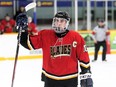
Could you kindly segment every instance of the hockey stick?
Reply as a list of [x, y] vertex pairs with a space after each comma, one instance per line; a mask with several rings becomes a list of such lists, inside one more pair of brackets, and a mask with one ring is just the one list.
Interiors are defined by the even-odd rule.
[[[15, 86], [14, 85], [14, 82], [16, 70], [17, 61], [18, 59], [19, 47], [21, 34], [22, 28], [22, 26], [18, 26], [18, 30], [19, 30], [18, 34], [18, 38], [17, 45], [15, 58], [13, 72], [12, 76], [12, 80], [11, 87]], [[25, 13], [31, 9], [35, 7], [36, 7], [36, 3], [34, 2], [31, 3], [26, 6], [25, 7]]]

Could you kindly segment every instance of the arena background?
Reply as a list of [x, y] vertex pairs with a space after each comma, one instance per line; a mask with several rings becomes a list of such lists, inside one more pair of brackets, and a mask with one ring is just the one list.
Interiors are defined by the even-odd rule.
[[[37, 23], [38, 30], [51, 28], [52, 19], [56, 11], [67, 11], [70, 15], [71, 16], [70, 29], [73, 29], [81, 34], [84, 38], [88, 47], [88, 51], [90, 56], [91, 69], [92, 73], [92, 78], [94, 83], [94, 87], [113, 87], [115, 86], [116, 74], [116, 69], [114, 68], [116, 65], [116, 0], [0, 0], [0, 20], [4, 18], [4, 16], [8, 13], [12, 18], [14, 14], [15, 15], [20, 6], [24, 6], [33, 1], [35, 1], [37, 4], [36, 8], [33, 9], [27, 12], [28, 15], [33, 17], [33, 22]], [[16, 70], [15, 74], [14, 87], [44, 87], [44, 83], [42, 82], [41, 81], [42, 61], [42, 51], [41, 49], [37, 50], [32, 50], [30, 51], [26, 49], [20, 45], [19, 53]], [[14, 63], [15, 56], [16, 52], [17, 40], [17, 34], [18, 33], [15, 32], [11, 33], [5, 33], [1, 35], [0, 36], [0, 87], [11, 87], [12, 78]], [[109, 48], [107, 56], [107, 62], [103, 62], [102, 59], [101, 50], [99, 53], [98, 60], [95, 62], [91, 62], [94, 58], [93, 53], [94, 55], [94, 50], [93, 41], [91, 38], [91, 34], [93, 27], [97, 25], [97, 22], [96, 22], [98, 18], [104, 18], [106, 21], [106, 25], [108, 25], [110, 29], [110, 45], [107, 47]], [[102, 49], [103, 48], [99, 49], [102, 50]], [[77, 86], [80, 87], [80, 85]]]
[[[0, 20], [4, 18], [4, 16], [8, 13], [13, 19], [13, 17], [21, 6], [25, 6], [31, 2], [36, 2], [37, 4], [36, 8], [33, 9], [27, 12], [28, 16], [34, 17], [33, 18], [33, 22], [37, 24], [37, 29], [39, 30], [43, 29], [47, 29], [51, 28], [52, 20], [52, 19], [57, 11], [67, 11], [71, 17], [71, 20], [69, 28], [74, 30], [80, 33], [84, 38], [88, 47], [88, 51], [90, 55], [93, 55], [94, 51], [94, 46], [93, 41], [91, 37], [91, 32], [94, 26], [95, 27], [97, 24], [97, 19], [100, 18], [104, 18], [106, 21], [106, 25], [108, 25], [110, 29], [110, 46], [108, 46], [108, 54], [116, 54], [116, 14], [116, 1], [114, 0], [74, 0], [0, 0]], [[16, 40], [17, 34], [18, 33], [14, 32], [13, 33], [0, 35], [1, 40], [0, 47], [3, 51], [1, 53], [0, 51], [0, 56], [1, 60], [7, 59], [5, 58], [7, 57], [13, 59], [15, 54], [17, 39]], [[27, 50], [22, 48], [23, 50], [27, 52], [24, 52], [26, 53], [20, 52], [24, 54], [19, 54], [19, 58], [21, 56], [25, 56], [28, 58], [32, 58], [29, 56], [34, 55], [35, 55], [35, 58], [38, 58], [38, 51], [31, 51], [31, 52]], [[6, 49], [6, 46], [2, 46], [5, 44], [9, 46]], [[42, 52], [39, 51], [40, 55], [41, 55]], [[10, 55], [9, 56], [9, 51], [11, 51]], [[6, 54], [4, 57], [4, 51], [5, 53]], [[102, 50], [102, 49], [103, 48], [99, 49]], [[101, 54], [101, 52], [98, 53]], [[11, 50], [12, 48], [12, 52]], [[8, 51], [8, 55], [7, 53]]]

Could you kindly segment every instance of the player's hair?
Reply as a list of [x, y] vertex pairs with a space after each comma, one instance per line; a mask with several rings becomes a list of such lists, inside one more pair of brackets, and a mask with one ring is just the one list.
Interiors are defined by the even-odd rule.
[[99, 22], [105, 22], [103, 18], [99, 18], [98, 21]]

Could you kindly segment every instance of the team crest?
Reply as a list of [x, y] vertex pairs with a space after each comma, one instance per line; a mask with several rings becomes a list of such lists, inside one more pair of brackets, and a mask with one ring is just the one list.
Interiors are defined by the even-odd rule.
[[71, 52], [71, 45], [69, 44], [65, 45], [52, 46], [50, 47], [51, 53], [51, 57], [56, 58], [54, 57], [65, 56], [70, 56]]

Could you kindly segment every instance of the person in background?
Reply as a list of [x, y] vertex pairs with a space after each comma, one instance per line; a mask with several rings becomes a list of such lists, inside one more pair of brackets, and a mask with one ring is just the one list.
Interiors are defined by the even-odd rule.
[[1, 20], [1, 23], [4, 27], [4, 31], [5, 33], [9, 33], [13, 32], [13, 30], [15, 26], [15, 20], [14, 20], [7, 14], [6, 14], [5, 18]]
[[25, 7], [24, 6], [20, 6], [19, 9], [14, 16], [13, 19], [16, 20], [16, 18], [19, 14], [24, 12], [25, 11]]
[[32, 21], [32, 17], [29, 16], [28, 19], [28, 31], [29, 35], [37, 35], [38, 33], [36, 27], [36, 23], [35, 25]]
[[109, 37], [110, 31], [109, 33], [108, 28], [105, 24], [105, 23], [104, 19], [98, 19], [98, 25], [93, 29], [92, 34], [92, 35], [94, 42], [95, 47], [94, 60], [91, 61], [93, 62], [97, 60], [99, 50], [101, 46], [103, 47], [102, 54], [102, 61], [106, 61], [106, 56], [107, 48], [106, 41], [110, 42], [109, 41]]
[[0, 34], [3, 34], [4, 32], [4, 27], [1, 23], [0, 21]]

